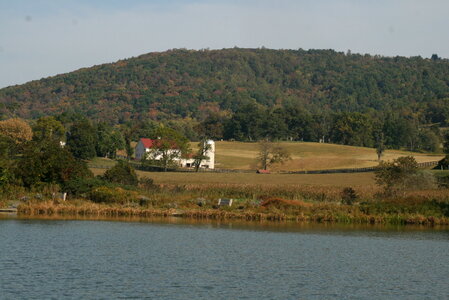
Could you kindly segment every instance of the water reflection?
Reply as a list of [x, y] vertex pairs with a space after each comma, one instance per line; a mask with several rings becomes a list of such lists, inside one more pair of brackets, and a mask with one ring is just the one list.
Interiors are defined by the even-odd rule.
[[11, 214], [9, 215], [0, 215], [0, 220], [5, 219], [11, 219], [22, 222], [52, 221], [48, 223], [53, 225], [55, 221], [87, 221], [110, 222], [127, 222], [164, 225], [175, 225], [214, 229], [224, 229], [258, 231], [281, 232], [279, 233], [328, 234], [353, 235], [388, 236], [394, 237], [403, 236], [408, 233], [409, 235], [415, 233], [414, 237], [417, 238], [419, 233], [439, 233], [439, 238], [443, 233], [449, 240], [449, 226], [400, 225], [382, 224], [348, 224], [280, 221], [266, 221], [224, 220], [200, 219], [173, 217], [118, 217], [96, 216], [65, 216], [61, 215], [47, 216], [19, 216]]

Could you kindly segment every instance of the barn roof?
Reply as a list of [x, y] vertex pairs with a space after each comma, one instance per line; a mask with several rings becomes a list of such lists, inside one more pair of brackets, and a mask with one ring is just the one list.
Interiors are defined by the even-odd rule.
[[[145, 149], [156, 147], [162, 143], [162, 140], [158, 139], [140, 138], [142, 139], [140, 139]], [[171, 144], [171, 149], [178, 149], [179, 147], [174, 143]]]
[[155, 140], [147, 138], [142, 138], [140, 139], [145, 149], [146, 148], [150, 148], [154, 145], [155, 141]]

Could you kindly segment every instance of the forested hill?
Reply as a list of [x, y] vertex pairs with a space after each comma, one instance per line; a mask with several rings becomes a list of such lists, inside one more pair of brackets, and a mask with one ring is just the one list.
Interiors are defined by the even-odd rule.
[[150, 53], [134, 58], [78, 70], [73, 72], [6, 88], [0, 90], [0, 100], [3, 117], [14, 115], [26, 118], [36, 118], [40, 116], [70, 111], [82, 113], [95, 120], [102, 120], [113, 124], [134, 120], [161, 120], [191, 118], [200, 121], [212, 112], [230, 116], [245, 104], [257, 102], [262, 108], [285, 107], [299, 107], [312, 114], [324, 112], [361, 112], [367, 114], [401, 111], [405, 115], [418, 115], [421, 123], [449, 123], [449, 61], [433, 55], [432, 59], [376, 56], [343, 53], [330, 50], [281, 50], [232, 48], [220, 50], [172, 50], [160, 53]]

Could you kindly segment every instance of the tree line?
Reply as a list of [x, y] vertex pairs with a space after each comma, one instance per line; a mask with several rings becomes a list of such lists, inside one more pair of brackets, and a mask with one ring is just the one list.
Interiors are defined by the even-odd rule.
[[331, 50], [291, 50], [245, 49], [230, 49], [197, 51], [180, 49], [157, 53], [151, 53], [110, 64], [101, 65], [16, 86], [0, 89], [0, 110], [2, 118], [17, 117], [36, 119], [47, 114], [56, 115], [66, 111], [83, 114], [93, 121], [103, 121], [111, 125], [122, 124], [131, 121], [174, 121], [187, 123], [191, 120], [200, 122], [213, 112], [230, 117], [246, 103], [252, 101], [267, 109], [298, 107], [314, 115], [323, 112], [357, 112], [365, 114], [393, 111], [405, 116], [417, 118], [421, 124], [449, 125], [449, 61], [436, 55], [429, 59], [420, 57], [387, 57], [338, 52]]
[[424, 124], [415, 115], [405, 115], [394, 111], [365, 113], [355, 112], [324, 112], [312, 113], [303, 108], [295, 106], [270, 109], [261, 106], [254, 102], [251, 102], [241, 106], [231, 117], [224, 117], [214, 113], [196, 126], [199, 134], [206, 134], [215, 139], [246, 141], [257, 141], [262, 139], [292, 141], [322, 142], [367, 147], [377, 147], [381, 145], [393, 149], [403, 148], [412, 151], [426, 151], [435, 152], [439, 151], [442, 138], [442, 134], [438, 125]]

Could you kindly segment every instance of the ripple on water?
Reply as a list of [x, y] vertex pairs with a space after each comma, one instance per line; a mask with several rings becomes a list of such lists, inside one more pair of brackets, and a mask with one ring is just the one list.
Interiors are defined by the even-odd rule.
[[89, 299], [108, 298], [223, 299], [237, 299], [358, 298], [447, 298], [449, 250], [449, 230], [407, 230], [395, 228], [389, 230], [374, 228], [348, 228], [337, 226], [286, 226], [261, 224], [223, 223], [202, 223], [172, 224], [145, 222], [136, 223], [103, 221], [22, 220], [9, 218], [0, 222], [0, 282], [1, 298], [10, 299], [18, 298], [31, 299], [55, 298], [60, 299], [78, 298]]

